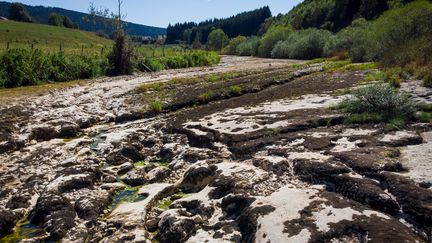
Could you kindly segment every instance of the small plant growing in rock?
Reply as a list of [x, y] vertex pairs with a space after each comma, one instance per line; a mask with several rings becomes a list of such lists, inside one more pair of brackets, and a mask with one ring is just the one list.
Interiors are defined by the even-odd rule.
[[403, 77], [403, 74], [401, 69], [399, 68], [394, 68], [392, 69], [388, 69], [385, 73], [384, 80], [392, 86], [396, 88], [400, 88]]
[[426, 73], [423, 78], [423, 85], [426, 87], [432, 88], [432, 71], [430, 71]]
[[236, 95], [241, 93], [241, 87], [236, 85], [235, 86], [231, 86], [230, 85], [229, 90], [231, 94], [236, 94]]
[[210, 90], [198, 96], [198, 98], [199, 100], [205, 102], [203, 101], [208, 101], [214, 97], [214, 95], [213, 91]]
[[153, 112], [158, 113], [162, 112], [163, 108], [163, 105], [161, 101], [157, 100], [156, 100], [150, 103], [150, 110]]

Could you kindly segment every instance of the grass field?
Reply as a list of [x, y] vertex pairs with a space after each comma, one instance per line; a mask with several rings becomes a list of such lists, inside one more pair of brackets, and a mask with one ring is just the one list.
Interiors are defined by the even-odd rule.
[[70, 53], [81, 53], [82, 49], [83, 49], [85, 53], [101, 53], [103, 48], [105, 53], [106, 53], [110, 50], [113, 43], [111, 40], [97, 36], [95, 33], [71, 29], [47, 25], [9, 21], [0, 21], [0, 52], [6, 50], [9, 42], [9, 48], [31, 48], [32, 44], [33, 47], [48, 52], [56, 52], [60, 50], [60, 46], [62, 46], [63, 51]]

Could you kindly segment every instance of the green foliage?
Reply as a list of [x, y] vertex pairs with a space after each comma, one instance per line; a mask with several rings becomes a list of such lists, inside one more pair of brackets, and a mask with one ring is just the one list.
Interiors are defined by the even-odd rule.
[[0, 56], [0, 69], [3, 77], [1, 79], [2, 87], [10, 88], [19, 86], [34, 85], [44, 82], [48, 79], [50, 72], [49, 73], [50, 67], [49, 60], [40, 50], [31, 51], [23, 49], [12, 49], [7, 51]]
[[198, 96], [198, 99], [203, 102], [206, 102], [212, 99], [215, 95], [213, 91], [210, 90]]
[[237, 85], [233, 85], [235, 86], [231, 86], [229, 87], [229, 91], [231, 94], [235, 94], [236, 95], [241, 93], [241, 87]]
[[165, 69], [173, 69], [193, 67], [200, 66], [208, 66], [216, 64], [220, 62], [220, 57], [217, 53], [213, 52], [199, 51], [194, 51], [192, 53], [162, 58], [145, 58], [138, 60], [137, 67], [140, 71], [159, 71]]
[[423, 85], [426, 87], [432, 88], [432, 71], [430, 71], [426, 73], [423, 78]]
[[400, 68], [390, 68], [385, 71], [384, 80], [384, 81], [388, 83], [392, 86], [396, 88], [400, 88], [403, 77], [402, 69]]
[[364, 82], [382, 81], [384, 81], [385, 75], [385, 73], [381, 71], [375, 71], [377, 72], [372, 72], [367, 74], [364, 80]]
[[274, 26], [268, 30], [262, 38], [259, 45], [258, 52], [258, 56], [263, 57], [269, 57], [271, 56], [271, 52], [276, 44], [280, 41], [282, 41], [286, 40], [291, 32], [291, 29], [287, 27], [278, 26]]
[[106, 58], [101, 58], [96, 55], [79, 55], [65, 54], [60, 52], [55, 54], [50, 55], [50, 61], [51, 69], [49, 79], [53, 81], [59, 82], [63, 82], [72, 80], [83, 79], [87, 79], [91, 78], [105, 75], [107, 64]]
[[350, 114], [344, 119], [344, 123], [347, 124], [360, 124], [375, 123], [379, 123], [383, 121], [384, 120], [382, 115], [381, 114], [373, 113], [363, 113], [357, 114], [353, 113], [355, 114]]
[[18, 3], [13, 3], [10, 7], [8, 11], [9, 15], [8, 18], [12, 20], [23, 22], [34, 22], [28, 13], [27, 10], [22, 4]]
[[242, 56], [254, 56], [258, 55], [258, 50], [260, 43], [260, 38], [256, 37], [252, 37], [250, 38], [249, 38], [245, 41], [239, 44], [236, 49], [236, 54]]
[[391, 119], [390, 119], [386, 125], [385, 129], [385, 132], [397, 131], [401, 130], [406, 126], [406, 122], [404, 118], [400, 117], [395, 117]]
[[432, 122], [432, 112], [421, 112], [419, 118], [420, 121], [423, 122]]
[[315, 58], [322, 57], [324, 52], [324, 47], [328, 39], [332, 36], [331, 32], [324, 30], [314, 29], [309, 29], [297, 31], [291, 34], [285, 41], [281, 41], [277, 43], [271, 52], [271, 56], [274, 58], [280, 58], [303, 59], [311, 59]]
[[217, 51], [221, 51], [228, 43], [229, 39], [222, 29], [215, 29], [210, 33], [208, 37], [207, 46], [210, 50]]
[[237, 47], [241, 44], [247, 40], [247, 38], [243, 36], [237, 36], [229, 41], [228, 45], [224, 48], [223, 53], [225, 54], [229, 54], [231, 55], [236, 54]]
[[374, 84], [359, 88], [353, 91], [352, 97], [344, 101], [341, 106], [347, 113], [354, 114], [381, 114], [386, 121], [396, 117], [404, 117], [408, 119], [413, 116], [415, 109], [414, 103], [407, 94], [401, 92], [387, 84]]
[[152, 112], [159, 113], [163, 111], [163, 105], [161, 101], [160, 100], [156, 100], [150, 103], [150, 109]]
[[63, 16], [59, 15], [61, 14], [55, 13], [51, 13], [48, 19], [48, 24], [55, 26], [58, 26], [63, 27]]

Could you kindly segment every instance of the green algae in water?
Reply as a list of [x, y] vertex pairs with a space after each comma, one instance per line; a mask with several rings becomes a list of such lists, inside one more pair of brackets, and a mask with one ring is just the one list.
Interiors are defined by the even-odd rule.
[[0, 239], [0, 243], [12, 243], [19, 242], [23, 240], [30, 239], [47, 235], [47, 232], [41, 228], [37, 225], [31, 224], [28, 220], [24, 220], [19, 222], [18, 223], [14, 232]]
[[135, 165], [133, 166], [138, 167], [144, 167], [150, 165], [154, 165], [158, 167], [168, 167], [169, 162], [159, 161], [140, 161], [133, 164]]
[[189, 196], [189, 194], [179, 193], [175, 193], [177, 194], [172, 195], [169, 197], [165, 198], [161, 200], [157, 207], [160, 209], [165, 210], [169, 209], [169, 208], [175, 200], [177, 200]]
[[120, 191], [115, 195], [109, 208], [112, 210], [119, 206], [120, 204], [124, 203], [137, 202], [145, 199], [146, 197], [147, 196], [140, 195], [137, 191], [141, 188], [139, 187], [129, 187]]

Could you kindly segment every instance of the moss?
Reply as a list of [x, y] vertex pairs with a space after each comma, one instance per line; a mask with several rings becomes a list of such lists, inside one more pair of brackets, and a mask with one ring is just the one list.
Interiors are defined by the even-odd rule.
[[181, 193], [177, 193], [173, 195], [172, 195], [169, 197], [163, 199], [159, 201], [159, 203], [157, 207], [160, 209], [165, 210], [169, 209], [169, 208], [175, 200], [176, 200], [190, 196], [187, 194]]
[[20, 242], [20, 241], [33, 238], [35, 237], [42, 236], [47, 234], [47, 232], [38, 226], [36, 225], [30, 224], [30, 223], [27, 218], [23, 218], [25, 219], [20, 220], [17, 224], [14, 232], [0, 239], [0, 243]]
[[133, 166], [138, 167], [144, 167], [150, 163], [147, 161], [140, 161], [133, 164], [135, 165]]

